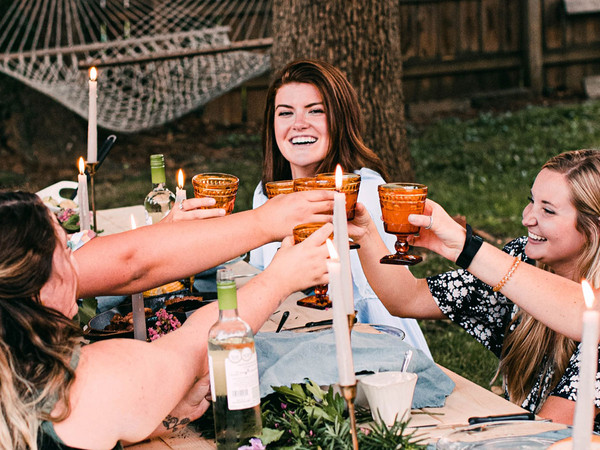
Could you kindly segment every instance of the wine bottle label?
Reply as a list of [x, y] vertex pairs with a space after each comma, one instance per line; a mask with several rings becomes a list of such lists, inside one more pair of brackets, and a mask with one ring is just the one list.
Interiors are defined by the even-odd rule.
[[231, 350], [225, 360], [225, 370], [227, 389], [228, 410], [239, 410], [254, 407], [260, 403], [260, 394], [258, 368], [256, 352], [251, 347], [243, 347], [245, 348]]
[[213, 359], [209, 352], [208, 358], [209, 366], [209, 375], [210, 383], [211, 395], [211, 399], [213, 403], [216, 402], [216, 390], [214, 376]]

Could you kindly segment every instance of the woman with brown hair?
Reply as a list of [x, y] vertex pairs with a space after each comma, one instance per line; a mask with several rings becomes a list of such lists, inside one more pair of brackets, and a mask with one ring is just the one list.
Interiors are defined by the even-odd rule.
[[[377, 155], [362, 142], [363, 124], [356, 92], [344, 76], [338, 69], [323, 61], [309, 60], [298, 60], [288, 63], [276, 76], [268, 89], [263, 125], [263, 169], [262, 180], [254, 192], [253, 207], [257, 208], [268, 201], [263, 188], [267, 182], [314, 176], [319, 173], [333, 172], [338, 163], [345, 172], [353, 172], [361, 175], [361, 185], [357, 200], [363, 203], [373, 217], [380, 218], [381, 212], [376, 186], [384, 183], [385, 169]], [[406, 341], [431, 356], [426, 342], [416, 320], [393, 318], [377, 298], [364, 276], [356, 252], [351, 252], [351, 267], [354, 286], [354, 300], [359, 322], [391, 325], [402, 329], [406, 334]], [[278, 243], [272, 243], [251, 252], [250, 263], [261, 269], [268, 266], [278, 248]], [[379, 232], [390, 248], [394, 247], [394, 239], [379, 226]]]
[[[545, 164], [534, 182], [528, 204], [523, 211], [523, 223], [529, 235], [510, 241], [502, 251], [472, 236], [470, 226], [466, 230], [458, 224], [435, 202], [427, 200], [425, 215], [410, 215], [409, 221], [420, 228], [419, 236], [412, 243], [434, 251], [456, 263], [461, 269], [422, 279], [416, 279], [407, 271], [380, 264], [379, 260], [387, 251], [365, 209], [359, 205], [349, 233], [362, 245], [359, 254], [367, 277], [384, 303], [394, 315], [424, 319], [450, 319], [458, 324], [499, 357], [506, 395], [509, 400], [543, 417], [567, 424], [572, 423], [577, 390], [582, 318], [584, 308], [580, 280], [586, 277], [596, 291], [600, 287], [600, 152], [596, 150], [582, 150], [563, 153], [552, 158]], [[596, 413], [600, 412], [600, 390], [596, 388]], [[600, 430], [597, 420], [594, 429]]]
[[[332, 204], [330, 193], [320, 192], [277, 201], [258, 209], [221, 218], [151, 226], [111, 236], [95, 238], [74, 253], [69, 248], [65, 232], [37, 195], [19, 192], [0, 192], [0, 403], [2, 414], [0, 425], [0, 448], [20, 450], [59, 448], [113, 449], [121, 447], [120, 441], [135, 442], [152, 435], [177, 430], [204, 413], [208, 405], [207, 333], [218, 317], [216, 303], [204, 307], [190, 316], [181, 328], [151, 343], [128, 339], [113, 339], [82, 346], [80, 331], [70, 319], [77, 313], [76, 298], [108, 292], [133, 293], [213, 267], [256, 246], [289, 235], [294, 225], [305, 220], [315, 220], [315, 213]], [[330, 223], [300, 245], [294, 245], [289, 237], [283, 241], [282, 250], [269, 268], [246, 284], [239, 292], [239, 312], [255, 332], [289, 294], [317, 283], [327, 282], [325, 238], [333, 231]], [[295, 212], [277, 222], [270, 219], [281, 214], [280, 207]]]

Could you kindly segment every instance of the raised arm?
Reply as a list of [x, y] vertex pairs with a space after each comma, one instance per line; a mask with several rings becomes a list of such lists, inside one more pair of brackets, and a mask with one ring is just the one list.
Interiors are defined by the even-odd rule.
[[[218, 317], [217, 304], [213, 303], [202, 308], [191, 316], [180, 329], [163, 337], [152, 343], [121, 339], [108, 340], [84, 347], [71, 394], [71, 414], [66, 420], [55, 425], [56, 432], [67, 445], [79, 448], [111, 448], [119, 440], [135, 442], [145, 438], [154, 431], [169, 431], [163, 427], [155, 428], [164, 421], [172, 424], [199, 417], [208, 405], [201, 395], [206, 391], [208, 371], [207, 360], [207, 333]], [[256, 332], [286, 297], [295, 291], [314, 285], [328, 282], [326, 263], [327, 251], [323, 243], [332, 231], [332, 224], [327, 224], [302, 243], [294, 246], [289, 238], [283, 241], [281, 250], [267, 269], [247, 283], [238, 293], [238, 308], [241, 316]]]
[[331, 221], [331, 217], [320, 213], [332, 209], [333, 192], [328, 191], [310, 191], [278, 196], [257, 209], [243, 212], [220, 218], [164, 223], [159, 226], [149, 226], [123, 233], [94, 239], [74, 253], [79, 266], [80, 283], [79, 298], [95, 295], [118, 294], [129, 294], [149, 289], [174, 280], [190, 276], [217, 265], [266, 243], [279, 240], [291, 234], [294, 226], [304, 222], [319, 221], [324, 222]]
[[[527, 264], [520, 264], [502, 288], [500, 292], [535, 318], [557, 332], [577, 341], [581, 340], [582, 317], [585, 307], [580, 284], [563, 277]], [[427, 200], [424, 216], [412, 215], [408, 218], [413, 224], [421, 227], [419, 237], [415, 238], [413, 244], [430, 249], [452, 261], [456, 261], [463, 248], [466, 235], [465, 229], [451, 218], [441, 206], [431, 200]], [[491, 286], [496, 286], [514, 265], [514, 257], [485, 242], [476, 254], [468, 268], [470, 273]], [[424, 229], [430, 222], [429, 216], [434, 216], [431, 230]]]
[[379, 260], [390, 252], [383, 241], [377, 227], [363, 204], [357, 203], [355, 219], [349, 223], [349, 234], [361, 246], [358, 252], [363, 270], [369, 283], [381, 301], [392, 314], [397, 316], [424, 319], [438, 319], [445, 318], [431, 295], [426, 280], [415, 278], [406, 267], [380, 264]]

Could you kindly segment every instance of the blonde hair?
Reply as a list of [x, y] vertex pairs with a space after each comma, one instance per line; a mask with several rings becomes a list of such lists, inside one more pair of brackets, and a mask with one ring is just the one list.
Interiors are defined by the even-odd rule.
[[42, 420], [50, 420], [50, 413], [57, 401], [65, 406], [60, 416], [51, 420], [57, 421], [64, 420], [69, 414], [69, 390], [74, 378], [74, 372], [70, 365], [73, 350], [79, 340], [80, 332], [70, 319], [57, 311], [43, 306], [40, 301], [40, 291], [51, 275], [54, 252], [59, 242], [48, 210], [36, 195], [19, 192], [0, 192], [0, 307], [0, 448], [23, 450], [28, 449], [37, 450], [39, 443], [39, 427]]
[[[503, 373], [505, 385], [511, 401], [521, 405], [533, 388], [541, 372], [543, 378], [553, 371], [553, 375], [546, 396], [558, 384], [566, 369], [577, 344], [572, 340], [552, 330], [520, 309], [508, 326], [516, 325], [515, 329], [507, 335], [503, 345], [499, 371]], [[575, 266], [573, 282], [585, 277], [596, 288], [600, 287], [600, 259], [597, 254], [600, 250], [599, 220], [600, 212], [600, 152], [596, 150], [579, 150], [563, 153], [552, 158], [544, 164], [543, 169], [547, 169], [564, 175], [570, 190], [571, 201], [577, 212], [576, 229], [585, 236], [585, 244]], [[536, 265], [542, 269], [553, 271], [542, 264]]]

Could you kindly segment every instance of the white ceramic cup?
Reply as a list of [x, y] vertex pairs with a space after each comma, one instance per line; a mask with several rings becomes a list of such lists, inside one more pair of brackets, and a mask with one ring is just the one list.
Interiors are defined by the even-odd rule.
[[360, 383], [366, 395], [374, 421], [379, 421], [379, 414], [387, 426], [392, 426], [395, 420], [402, 421], [408, 420], [410, 416], [412, 401], [417, 380], [417, 375], [413, 373], [403, 372], [381, 372], [367, 376], [361, 379]]

